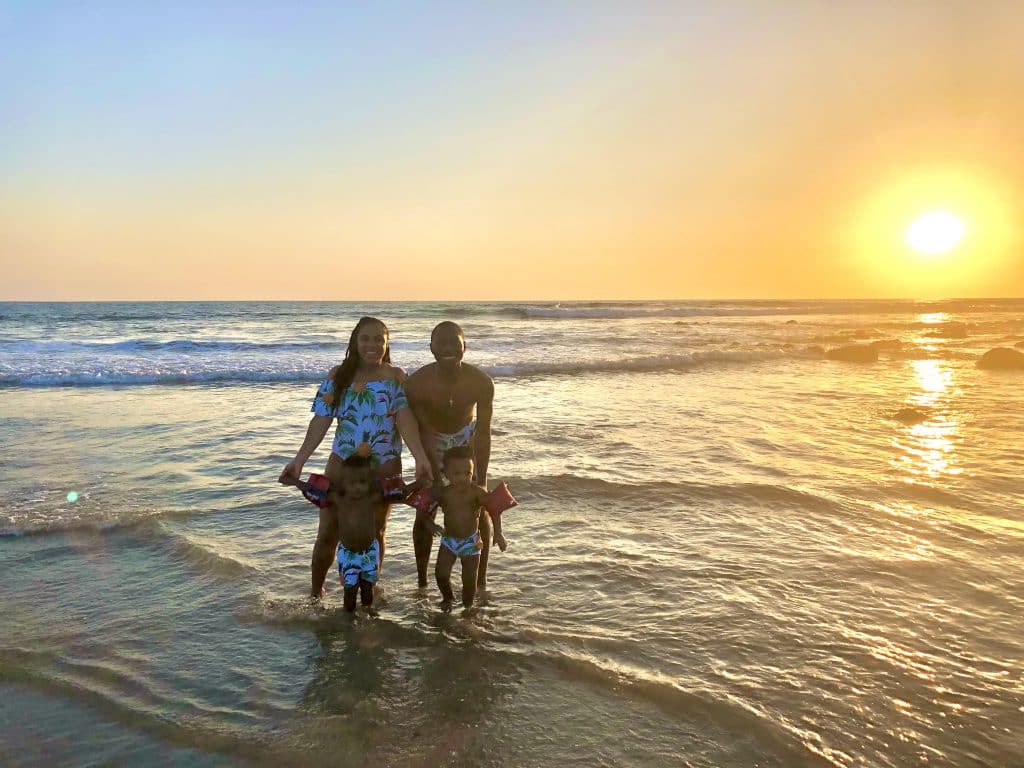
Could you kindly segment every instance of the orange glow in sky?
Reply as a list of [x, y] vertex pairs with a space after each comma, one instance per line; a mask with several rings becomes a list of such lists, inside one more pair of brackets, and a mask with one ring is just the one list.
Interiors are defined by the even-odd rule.
[[[328, 8], [302, 13], [225, 11], [218, 20], [187, 6], [154, 19], [147, 10], [25, 9], [8, 21], [14, 47], [1, 54], [14, 77], [0, 83], [5, 139], [0, 158], [0, 300], [203, 299], [615, 299], [1024, 296], [1024, 144], [1018, 136], [1024, 121], [1024, 17], [1013, 4], [898, 4], [881, 2], [803, 4], [799, 14], [773, 3], [651, 5], [648, 12], [532, 4], [389, 14]], [[907, 231], [916, 216], [946, 210], [965, 225], [961, 241], [932, 255], [907, 244]]]

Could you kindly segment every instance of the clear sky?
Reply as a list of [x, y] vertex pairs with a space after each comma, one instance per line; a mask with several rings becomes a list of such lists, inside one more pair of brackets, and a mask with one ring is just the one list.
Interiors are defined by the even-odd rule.
[[[753, 2], [266, 3], [0, 2], [0, 300], [207, 299], [568, 299], [1024, 296], [1024, 16], [1017, 2], [823, 2], [812, 0]], [[963, 224], [964, 238], [946, 254], [925, 256], [907, 245], [904, 234], [915, 216], [935, 210], [950, 212]]]

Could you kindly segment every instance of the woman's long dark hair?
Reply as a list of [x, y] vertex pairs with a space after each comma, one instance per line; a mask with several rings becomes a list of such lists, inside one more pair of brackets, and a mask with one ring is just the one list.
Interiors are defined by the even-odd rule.
[[377, 323], [382, 327], [386, 339], [383, 358], [383, 362], [390, 364], [390, 336], [387, 326], [380, 320], [373, 317], [365, 316], [360, 318], [351, 334], [343, 362], [338, 368], [333, 377], [334, 397], [335, 409], [340, 405], [344, 397], [345, 390], [351, 385], [360, 361], [357, 345], [358, 334], [363, 326], [370, 323]]

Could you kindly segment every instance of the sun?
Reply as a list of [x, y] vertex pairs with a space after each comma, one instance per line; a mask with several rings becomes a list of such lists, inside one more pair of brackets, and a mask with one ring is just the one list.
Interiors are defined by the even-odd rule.
[[938, 255], [948, 253], [960, 243], [966, 230], [964, 222], [958, 215], [946, 210], [934, 210], [919, 215], [910, 223], [905, 232], [906, 243], [914, 250], [923, 255]]

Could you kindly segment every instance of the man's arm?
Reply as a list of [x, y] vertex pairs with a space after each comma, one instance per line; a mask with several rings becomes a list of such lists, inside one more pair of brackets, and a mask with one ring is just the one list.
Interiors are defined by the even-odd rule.
[[494, 387], [493, 380], [486, 374], [481, 371], [482, 380], [479, 387], [476, 408], [477, 423], [473, 439], [476, 471], [476, 482], [485, 488], [487, 484], [487, 474], [491, 449], [491, 425], [493, 409]]
[[418, 426], [417, 431], [422, 448], [431, 469], [431, 479], [440, 476], [440, 466], [436, 452], [432, 447], [431, 440], [424, 440], [424, 433], [428, 438], [432, 432], [429, 425], [428, 412], [428, 406], [424, 389], [424, 377], [421, 368], [407, 379], [404, 386], [409, 407]]

